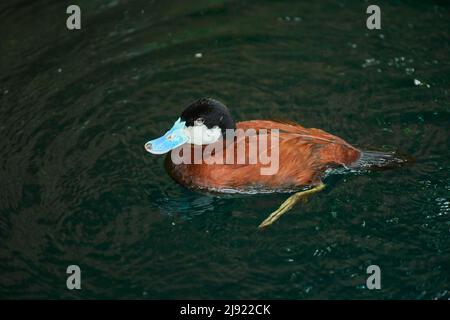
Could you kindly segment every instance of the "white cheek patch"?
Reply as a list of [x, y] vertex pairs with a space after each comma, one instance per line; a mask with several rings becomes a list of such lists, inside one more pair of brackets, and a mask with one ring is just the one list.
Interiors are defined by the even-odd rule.
[[201, 125], [196, 125], [184, 128], [184, 131], [188, 138], [188, 143], [199, 145], [205, 145], [213, 143], [219, 140], [221, 136], [221, 130], [218, 126], [209, 129], [203, 124]]

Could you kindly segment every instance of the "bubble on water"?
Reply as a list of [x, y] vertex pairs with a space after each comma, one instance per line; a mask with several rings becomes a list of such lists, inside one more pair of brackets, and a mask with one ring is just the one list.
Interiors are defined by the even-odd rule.
[[195, 58], [202, 58], [203, 54], [202, 56], [202, 53], [196, 53], [195, 56]]
[[435, 200], [437, 203], [439, 207], [439, 213], [436, 215], [438, 216], [450, 215], [450, 199], [442, 198], [436, 198]]
[[324, 249], [316, 249], [313, 254], [313, 256], [317, 257], [324, 256], [331, 252], [331, 247], [326, 247], [324, 251]]
[[292, 16], [286, 16], [282, 17], [278, 17], [279, 22], [280, 21], [284, 21], [289, 23], [294, 22], [296, 22], [297, 23], [302, 21], [302, 18], [298, 16], [290, 17]]
[[398, 224], [399, 220], [399, 219], [398, 217], [394, 217], [394, 218], [386, 220], [387, 223], [392, 224]]
[[427, 86], [425, 87], [430, 88], [430, 85], [417, 79], [414, 79], [414, 84], [417, 86]]
[[365, 59], [365, 61], [362, 65], [363, 68], [366, 68], [372, 66], [381, 64], [380, 63], [380, 61], [375, 59], [376, 58], [367, 58], [369, 59]]
[[415, 69], [413, 68], [406, 68], [405, 70], [406, 74], [411, 75], [413, 72], [414, 74]]
[[407, 58], [403, 56], [399, 56], [401, 57], [394, 57], [393, 59], [389, 59], [387, 63], [389, 65], [387, 66], [392, 66], [398, 69], [404, 69], [407, 74], [412, 74], [415, 70], [414, 66], [411, 64], [415, 61], [411, 58]]

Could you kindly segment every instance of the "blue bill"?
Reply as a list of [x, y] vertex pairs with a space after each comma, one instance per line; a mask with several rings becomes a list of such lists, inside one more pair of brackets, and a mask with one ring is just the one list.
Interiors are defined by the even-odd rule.
[[155, 154], [163, 154], [168, 152], [184, 144], [188, 141], [188, 137], [185, 132], [185, 121], [181, 121], [180, 117], [175, 123], [172, 128], [161, 137], [153, 140], [148, 141], [145, 145], [145, 149], [150, 153]]

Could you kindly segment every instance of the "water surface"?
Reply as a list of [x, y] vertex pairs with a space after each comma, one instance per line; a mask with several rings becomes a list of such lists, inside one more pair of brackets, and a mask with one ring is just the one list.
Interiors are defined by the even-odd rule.
[[[0, 49], [0, 298], [135, 298], [366, 299], [450, 299], [450, 64], [449, 60], [450, 6], [444, 1], [377, 1], [382, 11], [382, 30], [366, 29], [366, 1], [156, 1], [75, 1], [82, 9], [82, 30], [69, 32], [65, 26], [67, 1], [10, 1], [0, 3], [1, 38]], [[236, 120], [278, 118], [296, 121], [307, 127], [322, 128], [363, 149], [395, 151], [415, 157], [415, 164], [394, 170], [328, 177], [328, 188], [292, 210], [269, 229], [260, 233], [256, 226], [286, 198], [286, 194], [217, 196], [192, 192], [174, 183], [164, 172], [163, 158], [145, 153], [144, 142], [165, 133], [189, 102], [205, 95], [226, 102]], [[66, 267], [77, 263], [82, 271], [82, 291], [69, 291], [66, 287]], [[367, 266], [377, 264], [382, 270], [382, 290], [375, 291], [365, 288]]]

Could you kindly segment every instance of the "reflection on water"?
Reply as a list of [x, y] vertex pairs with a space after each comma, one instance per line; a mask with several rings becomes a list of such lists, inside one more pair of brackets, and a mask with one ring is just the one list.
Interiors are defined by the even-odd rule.
[[180, 194], [180, 192], [172, 191], [174, 192], [164, 192], [164, 190], [161, 190], [162, 192], [161, 196], [155, 199], [153, 198], [148, 198], [151, 203], [153, 200], [162, 214], [170, 215], [177, 214], [188, 214], [201, 215], [210, 212], [214, 212], [215, 207], [219, 205], [219, 199], [213, 197], [213, 196], [198, 194], [191, 192], [185, 191], [184, 194]]
[[[449, 6], [441, 1], [381, 1], [382, 31], [370, 31], [365, 28], [366, 4], [353, 1], [319, 1], [314, 3], [239, 1], [77, 1], [82, 10], [82, 30], [70, 32], [65, 29], [66, 1], [16, 1], [0, 3], [0, 23], [4, 31], [0, 45], [0, 176], [2, 183], [0, 195], [0, 297], [17, 298], [334, 298], [392, 298], [449, 299], [450, 241], [449, 196], [450, 187], [449, 98]], [[191, 100], [210, 95], [227, 103], [236, 120], [280, 118], [329, 131], [366, 150], [394, 151], [414, 158], [414, 164], [392, 170], [328, 176], [326, 190], [297, 207], [264, 233], [255, 227], [286, 198], [286, 194], [218, 195], [193, 192], [173, 183], [164, 170], [163, 159], [146, 153], [142, 146], [149, 138], [162, 135]], [[83, 272], [82, 291], [74, 292], [65, 289], [66, 269], [69, 264], [79, 264]], [[378, 293], [365, 289], [366, 267], [377, 263], [382, 269], [382, 290]]]

